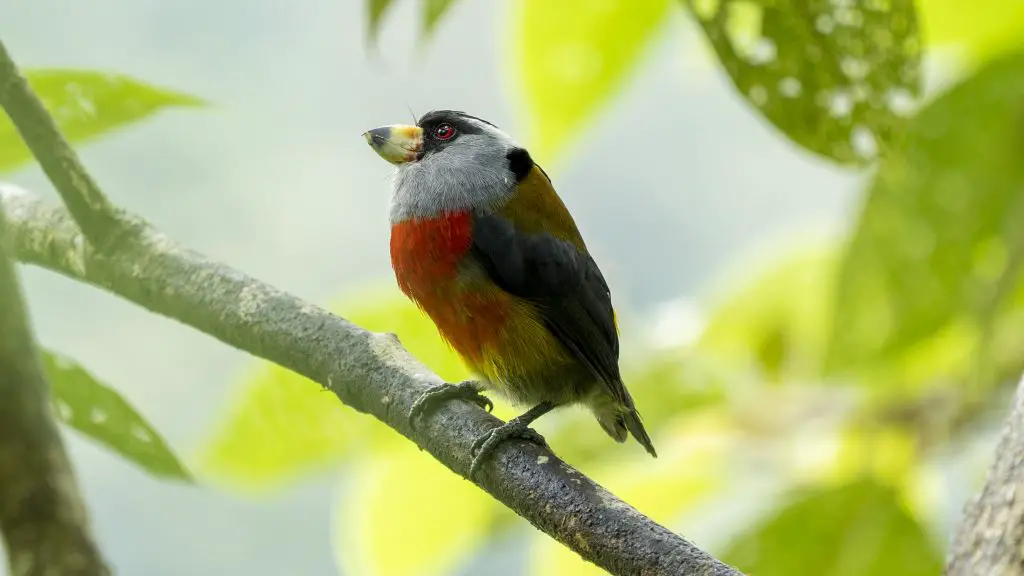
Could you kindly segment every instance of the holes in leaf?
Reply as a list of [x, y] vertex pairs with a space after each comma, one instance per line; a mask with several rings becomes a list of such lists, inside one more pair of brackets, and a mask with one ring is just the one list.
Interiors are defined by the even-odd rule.
[[710, 20], [714, 18], [720, 8], [720, 0], [694, 0], [692, 4], [692, 10], [699, 19], [706, 20]]
[[778, 90], [781, 95], [788, 98], [794, 98], [800, 95], [802, 91], [802, 85], [800, 81], [793, 77], [785, 77], [778, 83]]
[[60, 420], [67, 422], [72, 418], [73, 412], [70, 406], [67, 403], [60, 401], [55, 402], [57, 412]]
[[[914, 0], [757, 0], [734, 0], [723, 6], [724, 0], [689, 0], [692, 5], [697, 4], [701, 18], [699, 22], [738, 91], [777, 127], [799, 145], [845, 164], [863, 164], [871, 161], [901, 126], [909, 103], [920, 93], [920, 46]], [[862, 126], [873, 138], [872, 142], [852, 133], [855, 126]], [[704, 18], [711, 14], [707, 2], [713, 2], [718, 17]]]
[[764, 86], [758, 85], [752, 85], [749, 91], [748, 95], [753, 103], [758, 106], [761, 107], [765, 105], [768, 99], [768, 93]]
[[756, 3], [746, 0], [731, 0], [726, 7], [727, 13], [725, 21], [726, 33], [729, 41], [737, 54], [752, 64], [758, 65], [775, 59], [777, 51], [774, 41], [762, 35], [763, 8]]
[[852, 57], [847, 57], [842, 59], [840, 65], [843, 72], [846, 76], [854, 80], [860, 80], [866, 77], [870, 70], [870, 65], [865, 60]]
[[90, 419], [93, 424], [101, 425], [106, 421], [108, 417], [107, 413], [103, 410], [98, 408], [93, 408], [90, 413]]
[[133, 426], [131, 430], [132, 435], [141, 442], [148, 443], [152, 441], [152, 437], [148, 431], [141, 427], [137, 426]]
[[885, 99], [886, 107], [895, 114], [905, 117], [911, 115], [916, 107], [916, 100], [910, 92], [902, 88], [892, 88], [886, 92]]
[[755, 65], [761, 65], [769, 63], [775, 60], [777, 55], [777, 49], [774, 43], [770, 39], [760, 38], [751, 47], [747, 55], [748, 62]]
[[824, 105], [826, 106], [831, 117], [836, 118], [843, 118], [848, 117], [853, 109], [854, 102], [852, 97], [848, 91], [835, 91], [830, 93], [824, 93]]
[[831, 34], [834, 29], [835, 22], [830, 14], [821, 14], [815, 21], [816, 30], [821, 33], [826, 35]]
[[835, 11], [835, 20], [838, 24], [849, 27], [861, 27], [864, 23], [864, 16], [859, 10], [851, 8], [842, 8]]
[[878, 153], [878, 144], [875, 136], [870, 129], [862, 125], [854, 126], [851, 132], [851, 144], [855, 152], [862, 158], [872, 158]]

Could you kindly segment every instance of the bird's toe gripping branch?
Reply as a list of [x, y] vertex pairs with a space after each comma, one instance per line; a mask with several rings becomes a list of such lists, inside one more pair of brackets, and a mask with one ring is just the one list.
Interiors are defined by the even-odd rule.
[[411, 425], [415, 428], [419, 420], [428, 412], [434, 409], [441, 402], [453, 399], [463, 399], [471, 401], [489, 412], [493, 409], [493, 402], [488, 398], [480, 393], [479, 385], [475, 381], [467, 380], [454, 385], [445, 383], [431, 387], [417, 399], [410, 410], [409, 418]]
[[538, 405], [522, 415], [513, 419], [506, 423], [493, 429], [477, 438], [471, 448], [471, 453], [473, 457], [468, 476], [470, 480], [474, 478], [482, 463], [494, 450], [502, 442], [511, 438], [518, 438], [544, 446], [548, 446], [544, 437], [528, 426], [537, 418], [553, 409], [554, 405], [546, 402]]

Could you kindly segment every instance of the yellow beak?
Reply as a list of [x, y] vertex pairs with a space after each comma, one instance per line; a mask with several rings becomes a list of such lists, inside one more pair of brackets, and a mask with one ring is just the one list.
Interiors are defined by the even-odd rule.
[[376, 153], [389, 162], [396, 164], [402, 164], [418, 160], [423, 147], [423, 132], [420, 127], [404, 125], [391, 125], [373, 129], [363, 133], [363, 136]]

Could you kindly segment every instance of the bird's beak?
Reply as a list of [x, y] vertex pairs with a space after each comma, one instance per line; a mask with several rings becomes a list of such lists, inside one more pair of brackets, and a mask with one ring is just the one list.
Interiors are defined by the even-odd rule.
[[423, 131], [419, 126], [397, 125], [391, 125], [370, 130], [362, 134], [368, 143], [382, 158], [394, 164], [402, 164], [418, 160], [423, 148]]

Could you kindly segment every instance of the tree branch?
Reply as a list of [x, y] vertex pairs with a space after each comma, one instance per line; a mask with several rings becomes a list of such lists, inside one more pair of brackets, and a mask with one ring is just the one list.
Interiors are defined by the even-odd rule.
[[50, 409], [49, 391], [28, 319], [14, 264], [11, 258], [10, 235], [0, 206], [0, 525], [12, 576], [99, 576], [110, 574], [91, 535], [84, 505], [80, 497], [72, 469]]
[[[404, 350], [394, 335], [371, 333], [316, 306], [184, 248], [146, 224], [132, 244], [101, 254], [83, 241], [66, 209], [45, 207], [36, 197], [12, 187], [0, 187], [0, 205], [11, 215], [18, 258], [108, 290], [157, 313], [181, 321], [228, 344], [274, 362], [324, 385], [347, 405], [375, 417], [417, 443], [448, 468], [464, 476], [470, 464], [469, 448], [477, 437], [502, 422], [470, 402], [448, 402], [426, 419], [415, 433], [406, 417], [417, 396], [442, 380]], [[735, 576], [739, 573], [629, 506], [545, 449], [530, 442], [512, 440], [502, 444], [481, 470], [476, 484], [531, 523], [592, 562], [614, 574]]]
[[948, 557], [946, 573], [950, 576], [970, 576], [982, 574], [1004, 576], [1024, 576], [1024, 493], [1018, 494], [1024, 487], [1024, 377], [1017, 390], [1013, 408], [1003, 428], [995, 454], [995, 459], [983, 489], [965, 508], [964, 518], [958, 528]]
[[121, 211], [112, 205], [81, 164], [75, 151], [62, 136], [56, 123], [14, 63], [2, 41], [0, 41], [0, 105], [6, 112], [48, 177], [54, 184], [71, 213], [89, 240], [101, 250], [116, 240], [119, 234], [129, 231]]
[[[501, 422], [470, 402], [446, 402], [414, 433], [406, 416], [418, 395], [442, 380], [413, 358], [392, 335], [370, 333], [322, 309], [182, 247], [143, 221], [112, 206], [104, 197], [0, 43], [0, 101], [66, 203], [68, 210], [43, 207], [38, 200], [13, 188], [0, 189], [0, 204], [11, 216], [18, 256], [24, 260], [107, 289], [154, 312], [182, 321], [230, 345], [279, 364], [326, 386], [345, 404], [372, 415], [419, 444], [450, 469], [460, 473], [468, 472], [470, 447], [475, 439]], [[615, 574], [732, 576], [739, 573], [643, 515], [554, 456], [548, 449], [515, 439], [501, 445], [479, 473], [477, 484], [523, 517], [588, 560]], [[111, 242], [110, 231], [132, 231], [130, 242]], [[84, 242], [75, 221], [90, 242]]]

